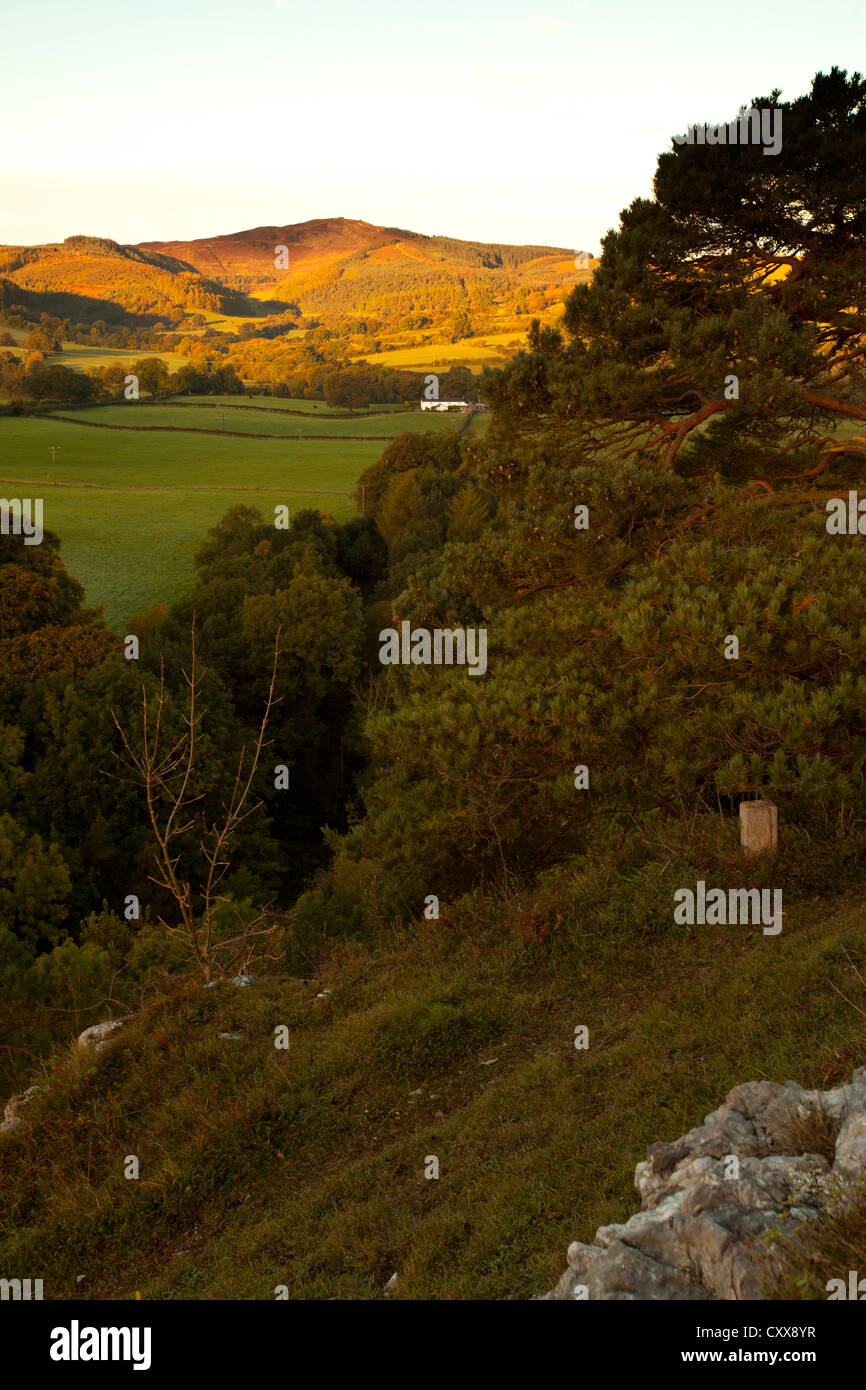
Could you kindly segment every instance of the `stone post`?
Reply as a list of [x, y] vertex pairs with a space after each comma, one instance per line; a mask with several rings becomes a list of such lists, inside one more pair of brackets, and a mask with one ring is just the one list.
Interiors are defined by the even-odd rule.
[[778, 846], [778, 811], [775, 803], [761, 799], [753, 801], [744, 801], [740, 803], [740, 840], [745, 856], [750, 857], [766, 853], [776, 853]]

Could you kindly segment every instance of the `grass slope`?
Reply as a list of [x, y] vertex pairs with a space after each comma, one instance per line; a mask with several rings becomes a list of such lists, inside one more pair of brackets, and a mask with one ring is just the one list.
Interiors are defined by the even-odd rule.
[[164, 362], [172, 374], [187, 363], [188, 359], [184, 355], [164, 349], [114, 349], [86, 346], [64, 341], [62, 353], [46, 354], [46, 362], [50, 365], [61, 365], [70, 369], [82, 371], [90, 367], [103, 367], [118, 363], [131, 366], [134, 361], [157, 356]]
[[[26, 1126], [0, 1143], [0, 1264], [44, 1277], [48, 1298], [271, 1299], [281, 1283], [293, 1298], [375, 1298], [398, 1270], [397, 1298], [525, 1298], [551, 1286], [562, 1270], [567, 1244], [634, 1210], [633, 1169], [651, 1141], [676, 1138], [719, 1104], [729, 1087], [756, 1076], [825, 1086], [845, 1079], [863, 1058], [862, 986], [855, 973], [866, 957], [859, 897], [788, 905], [783, 935], [770, 939], [751, 928], [674, 928], [648, 914], [643, 931], [610, 929], [617, 908], [596, 914], [568, 907], [572, 889], [563, 881], [555, 927], [543, 938], [531, 929], [532, 901], [514, 899], [485, 924], [459, 908], [373, 947], [345, 946], [316, 980], [262, 979], [249, 990], [191, 985], [150, 1003], [100, 1058], [59, 1057], [46, 1074], [53, 1089], [30, 1105]], [[142, 1164], [139, 1182], [123, 1179], [124, 1158], [134, 1152]], [[290, 1050], [274, 1050], [274, 1027], [289, 1026]], [[589, 1051], [574, 1050], [574, 1028], [590, 1026]], [[423, 1177], [429, 1155], [439, 1158], [439, 1181]]]
[[110, 321], [119, 321], [123, 311], [155, 318], [174, 306], [236, 313], [250, 307], [246, 301], [225, 292], [220, 285], [205, 278], [183, 262], [98, 238], [82, 238], [84, 244], [73, 245], [74, 237], [63, 243], [24, 248], [0, 246], [0, 273], [24, 291], [25, 303], [32, 309], [47, 298], [58, 309], [73, 309], [90, 321], [101, 316], [98, 305], [105, 303], [105, 317]]
[[[193, 574], [193, 554], [208, 532], [233, 504], [255, 505], [267, 518], [278, 504], [288, 505], [291, 512], [314, 507], [343, 520], [356, 510], [349, 494], [361, 472], [381, 454], [385, 440], [405, 430], [434, 431], [470, 427], [473, 437], [486, 428], [488, 416], [442, 415], [384, 408], [344, 416], [313, 413], [311, 402], [226, 397], [185, 404], [126, 403], [43, 417], [0, 417], [0, 488], [6, 496], [43, 496], [45, 526], [62, 537], [65, 566], [84, 585], [87, 604], [104, 604], [107, 622], [121, 633], [132, 615], [158, 601], [174, 602], [188, 590]], [[57, 446], [56, 488], [51, 482], [49, 446]]]
[[[266, 517], [281, 502], [294, 511], [313, 506], [342, 519], [356, 510], [348, 494], [363, 469], [380, 455], [383, 444], [364, 440], [290, 442], [136, 430], [115, 432], [44, 418], [0, 418], [0, 485], [5, 496], [43, 496], [45, 526], [62, 537], [65, 566], [83, 583], [88, 604], [104, 604], [108, 622], [120, 632], [132, 614], [158, 601], [174, 602], [187, 591], [193, 576], [193, 552], [230, 506], [241, 503], [259, 507]], [[57, 445], [57, 488], [48, 483], [50, 445]]]
[[416, 371], [461, 365], [465, 365], [477, 373], [485, 366], [500, 365], [506, 361], [509, 354], [507, 350], [525, 347], [527, 335], [511, 332], [474, 339], [469, 338], [453, 343], [443, 343], [401, 347], [377, 353], [367, 353], [357, 360], [396, 368], [408, 368]]

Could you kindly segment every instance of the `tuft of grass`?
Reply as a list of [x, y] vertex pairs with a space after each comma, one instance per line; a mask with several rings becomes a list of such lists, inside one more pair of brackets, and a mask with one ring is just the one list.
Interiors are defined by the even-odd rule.
[[824, 1101], [820, 1099], [816, 1101], [794, 1103], [783, 1113], [776, 1116], [769, 1128], [770, 1137], [780, 1152], [791, 1155], [812, 1154], [826, 1158], [831, 1165], [835, 1159], [836, 1142], [844, 1116], [836, 1116], [827, 1107]]
[[93, 1061], [93, 1050], [77, 1037], [68, 1041], [65, 1048], [61, 1049], [61, 1064], [68, 1080], [75, 1084], [80, 1083], [88, 1068], [88, 1064]]
[[861, 1182], [857, 1187], [842, 1194], [828, 1204], [827, 1208], [805, 1225], [795, 1229], [776, 1232], [762, 1253], [761, 1261], [764, 1271], [762, 1290], [767, 1299], [812, 1301], [827, 1299], [834, 1290], [831, 1280], [841, 1280], [848, 1298], [849, 1272], [856, 1271], [858, 1280], [866, 1274], [866, 1182]]

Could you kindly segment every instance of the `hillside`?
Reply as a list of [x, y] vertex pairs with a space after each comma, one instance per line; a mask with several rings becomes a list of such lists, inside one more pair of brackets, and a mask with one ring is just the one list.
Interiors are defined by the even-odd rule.
[[[0, 320], [14, 330], [43, 324], [76, 345], [119, 347], [126, 343], [118, 334], [139, 330], [138, 345], [166, 351], [203, 337], [219, 353], [238, 347], [231, 363], [245, 379], [278, 382], [314, 361], [342, 365], [363, 360], [394, 368], [404, 363], [438, 371], [440, 363], [463, 364], [476, 371], [484, 362], [502, 365], [514, 344], [523, 343], [532, 316], [551, 326], [561, 317], [565, 295], [576, 284], [590, 281], [596, 261], [576, 266], [574, 251], [549, 246], [490, 244], [426, 235], [342, 217], [254, 229], [192, 241], [155, 241], [127, 247], [99, 237], [68, 237], [60, 246], [0, 247]], [[156, 327], [149, 342], [142, 333]]]
[[7, 312], [17, 304], [36, 317], [43, 312], [69, 317], [77, 322], [155, 322], [157, 318], [176, 316], [178, 311], [199, 310], [242, 313], [247, 306], [241, 297], [200, 274], [194, 267], [175, 258], [120, 245], [105, 238], [74, 236], [59, 244], [34, 247], [0, 247], [0, 309]]
[[[224, 282], [244, 278], [272, 286], [287, 286], [321, 271], [341, 275], [351, 270], [379, 268], [398, 276], [401, 270], [434, 271], [444, 277], [484, 271], [514, 271], [529, 284], [549, 276], [576, 279], [573, 250], [543, 246], [517, 246], [489, 244], [421, 234], [344, 218], [333, 218], [260, 228], [191, 241], [142, 242], [140, 248], [187, 262], [204, 275]], [[275, 269], [276, 249], [282, 245], [288, 248], [289, 268]]]
[[[74, 236], [60, 244], [34, 247], [0, 246], [1, 310], [16, 304], [91, 322], [96, 305], [107, 322], [117, 321], [123, 314], [171, 316], [181, 309], [233, 316], [262, 316], [285, 305], [256, 303], [279, 295], [311, 313], [332, 317], [345, 311], [374, 313], [398, 307], [403, 315], [426, 308], [449, 307], [434, 291], [453, 290], [461, 297], [473, 281], [493, 304], [521, 291], [561, 298], [562, 290], [588, 277], [589, 269], [576, 270], [573, 251], [552, 247], [485, 244], [373, 226], [367, 223], [340, 218], [269, 227], [188, 242], [148, 242], [126, 247], [104, 238]], [[274, 268], [278, 247], [288, 247], [289, 265], [286, 270]], [[387, 301], [396, 295], [401, 301], [397, 307]]]
[[[546, 246], [515, 246], [478, 243], [384, 227], [350, 219], [336, 218], [268, 227], [190, 242], [146, 242], [141, 249], [182, 259], [215, 280], [263, 300], [296, 305], [304, 315], [347, 337], [362, 319], [362, 331], [369, 335], [386, 326], [390, 333], [387, 347], [411, 346], [433, 340], [437, 329], [458, 327], [458, 338], [470, 338], [473, 331], [489, 334], [508, 329], [523, 331], [520, 314], [559, 315], [565, 290], [589, 278], [594, 262], [577, 271], [573, 251]], [[358, 346], [378, 351], [376, 343], [353, 344], [352, 356], [369, 356], [369, 350], [359, 353]], [[278, 247], [287, 249], [288, 266], [277, 269]]]
[[[44, 1271], [49, 1299], [272, 1299], [281, 1284], [292, 1299], [378, 1299], [396, 1271], [391, 1299], [530, 1298], [555, 1284], [569, 1240], [590, 1241], [598, 1226], [626, 1219], [634, 1206], [633, 1169], [649, 1145], [699, 1123], [726, 1091], [751, 1075], [823, 1088], [843, 1083], [866, 1054], [861, 974], [865, 966], [858, 895], [796, 908], [779, 943], [708, 929], [702, 938], [616, 929], [617, 909], [627, 913], [636, 882], [626, 886], [602, 920], [590, 914], [596, 886], [588, 875], [561, 882], [545, 901], [563, 907], [555, 933], [540, 945], [526, 924], [546, 906], [537, 895], [518, 897], [498, 919], [482, 923], [460, 908], [438, 922], [407, 924], [398, 942], [346, 949], [310, 979], [266, 978], [242, 989], [226, 983], [158, 994], [143, 1012], [110, 1011], [128, 1022], [98, 1055], [72, 1046], [24, 1078], [44, 1088], [20, 1112], [21, 1126], [0, 1140], [0, 1255], [6, 1268]], [[574, 1024], [596, 1018], [587, 1053], [573, 1048]], [[124, 1180], [128, 1154], [140, 1159], [139, 1181]], [[289, 1028], [289, 1049], [276, 1050], [273, 1030]], [[424, 1178], [429, 1155], [439, 1158], [439, 1180]]]
[[[347, 949], [310, 980], [264, 979], [251, 986], [177, 989], [131, 1016], [102, 1054], [61, 1051], [27, 1079], [51, 1088], [20, 1111], [22, 1126], [0, 1142], [0, 1250], [6, 1268], [43, 1270], [40, 1251], [53, 1250], [47, 1298], [270, 1298], [285, 1283], [291, 1298], [380, 1298], [393, 1272], [400, 1276], [390, 1298], [529, 1298], [556, 1283], [567, 1243], [629, 1214], [634, 1203], [631, 1172], [649, 1145], [698, 1124], [725, 1092], [752, 1073], [782, 1083], [795, 1073], [807, 1087], [840, 1085], [865, 1055], [860, 973], [866, 966], [856, 895], [796, 910], [778, 945], [710, 929], [701, 938], [612, 933], [613, 912], [600, 921], [584, 914], [595, 888], [588, 876], [559, 883], [563, 913], [554, 935], [540, 946], [526, 927], [540, 899], [521, 896], [497, 922], [472, 922], [464, 909], [406, 930], [397, 944]], [[573, 1048], [575, 1021], [597, 1018], [588, 1053]], [[139, 1155], [140, 1180], [124, 1180], [124, 1158]], [[277, 1023], [289, 1028], [289, 1049], [273, 1047]], [[424, 1180], [428, 1155], [439, 1156], [439, 1180]]]
[[329, 265], [378, 246], [393, 244], [396, 239], [414, 235], [352, 219], [332, 218], [311, 220], [304, 223], [268, 226], [189, 241], [153, 241], [140, 243], [140, 250], [160, 253], [187, 262], [201, 273], [216, 278], [231, 276], [256, 276], [268, 281], [275, 281], [275, 247], [288, 244], [290, 256], [290, 273], [296, 273], [302, 268], [307, 271]]

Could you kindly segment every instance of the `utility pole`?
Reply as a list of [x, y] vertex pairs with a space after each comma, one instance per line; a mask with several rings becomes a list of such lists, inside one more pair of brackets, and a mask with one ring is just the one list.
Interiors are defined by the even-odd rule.
[[56, 451], [61, 446], [48, 446], [51, 457], [51, 464], [52, 476], [50, 480], [56, 486]]

